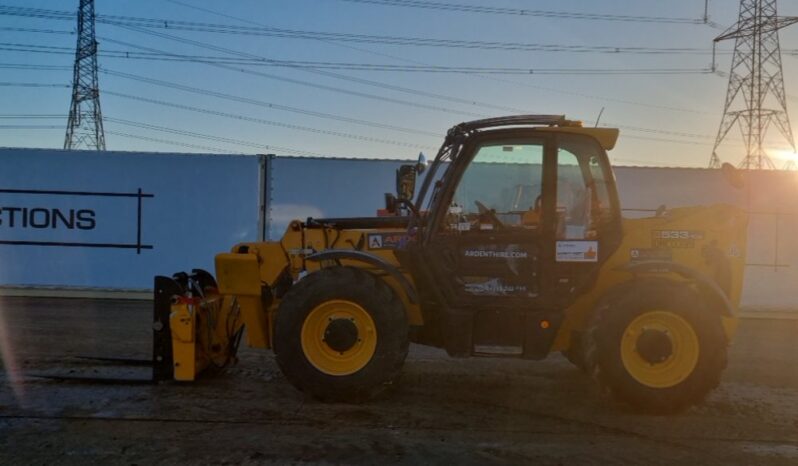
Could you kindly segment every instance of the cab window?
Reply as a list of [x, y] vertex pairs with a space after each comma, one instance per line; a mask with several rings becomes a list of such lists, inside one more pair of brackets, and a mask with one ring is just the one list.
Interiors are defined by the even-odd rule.
[[445, 228], [462, 232], [482, 231], [507, 228], [516, 229], [533, 229], [538, 227], [541, 218], [543, 141], [515, 141], [503, 143], [491, 143], [480, 146], [471, 162], [464, 173], [450, 203]]
[[608, 186], [611, 176], [602, 160], [602, 150], [593, 139], [578, 137], [562, 137], [559, 144], [558, 153], [557, 198], [557, 237], [561, 239], [595, 239], [604, 224], [612, 220], [611, 200]]

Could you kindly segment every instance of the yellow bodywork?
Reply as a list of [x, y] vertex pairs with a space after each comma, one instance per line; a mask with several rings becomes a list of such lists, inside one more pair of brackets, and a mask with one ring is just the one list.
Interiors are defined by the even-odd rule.
[[[215, 261], [218, 289], [197, 301], [173, 303], [171, 320], [176, 380], [191, 380], [207, 367], [227, 363], [225, 356], [231, 354], [231, 342], [242, 328], [246, 327], [248, 345], [267, 349], [272, 347], [274, 322], [280, 302], [280, 289], [329, 264], [306, 259], [310, 255], [330, 249], [364, 251], [399, 269], [411, 286], [415, 286], [410, 272], [401, 268], [392, 248], [369, 245], [369, 235], [375, 233], [401, 238], [407, 233], [404, 228], [381, 229], [364, 229], [308, 228], [298, 220], [291, 222], [280, 241], [235, 244], [230, 253], [217, 254]], [[592, 311], [609, 291], [636, 277], [623, 266], [642, 259], [653, 250], [669, 250], [667, 260], [677, 263], [712, 279], [716, 271], [706, 256], [707, 249], [723, 256], [730, 281], [725, 290], [729, 301], [736, 309], [741, 295], [746, 244], [747, 216], [742, 210], [728, 205], [677, 208], [649, 218], [623, 220], [620, 245], [602, 265], [591, 288], [584, 292], [564, 311], [565, 317], [552, 346], [551, 351], [568, 350], [573, 334], [584, 330]], [[409, 325], [420, 328], [425, 324], [419, 304], [411, 302], [406, 291], [395, 278], [366, 263], [350, 259], [339, 259], [334, 263], [374, 272], [392, 289], [403, 303]], [[537, 127], [534, 131], [573, 133], [593, 137], [606, 151], [615, 147], [619, 130], [607, 128], [583, 128], [580, 123], [564, 120], [556, 126]], [[336, 360], [318, 352], [317, 363], [325, 367], [322, 371], [336, 372]], [[732, 336], [737, 322], [732, 313], [724, 316], [724, 326], [728, 337]], [[659, 271], [656, 275], [678, 281], [691, 280], [675, 273]]]
[[[572, 332], [583, 330], [591, 311], [608, 290], [634, 277], [622, 267], [634, 261], [634, 251], [669, 246], [672, 261], [687, 266], [709, 277], [713, 275], [702, 252], [705, 247], [712, 246], [726, 255], [731, 268], [731, 281], [729, 299], [736, 307], [739, 302], [742, 286], [746, 243], [747, 215], [739, 209], [725, 204], [706, 207], [677, 208], [655, 217], [623, 220], [623, 241], [611, 257], [604, 263], [592, 288], [581, 296], [565, 311], [566, 318], [552, 347], [553, 351], [568, 349]], [[274, 285], [282, 275], [287, 272], [294, 281], [305, 271], [310, 274], [326, 264], [305, 260], [306, 255], [330, 249], [334, 241], [335, 249], [355, 249], [359, 247], [398, 267], [399, 263], [391, 249], [369, 249], [367, 242], [368, 235], [374, 232], [404, 234], [404, 229], [364, 229], [340, 230], [315, 228], [307, 230], [297, 221], [291, 224], [279, 242], [244, 243], [235, 246], [232, 253], [219, 254], [216, 258], [216, 269], [221, 295], [235, 296], [248, 334], [248, 341], [251, 346], [267, 348], [271, 347], [271, 331], [279, 300], [273, 299], [265, 310], [261, 299], [261, 285]], [[402, 300], [410, 324], [416, 326], [424, 325], [420, 307], [410, 302], [401, 286], [390, 276], [381, 277]], [[341, 260], [341, 264], [370, 270], [372, 266], [356, 261]], [[727, 316], [724, 321], [729, 338], [734, 331], [735, 319]], [[661, 274], [672, 280], [683, 281], [687, 279], [674, 273]], [[402, 271], [412, 284], [412, 278], [407, 271]], [[243, 249], [248, 253], [237, 253]]]
[[[238, 251], [245, 247], [249, 254], [228, 253], [216, 255], [217, 276], [222, 294], [226, 294], [225, 289], [238, 286], [228, 282], [239, 280], [258, 283], [257, 296], [260, 296], [260, 284], [273, 284], [287, 271], [293, 279], [297, 279], [302, 272], [312, 273], [326, 264], [305, 260], [306, 255], [330, 249], [333, 240], [338, 247], [334, 248], [354, 250], [356, 245], [363, 245], [363, 249], [397, 267], [400, 265], [391, 249], [369, 249], [366, 243], [369, 233], [395, 233], [403, 236], [407, 231], [403, 229], [359, 229], [355, 230], [315, 229], [303, 229], [298, 221], [294, 221], [288, 228], [282, 239], [278, 242], [243, 243], [235, 246], [232, 251]], [[405, 307], [410, 325], [424, 325], [418, 305], [411, 303], [399, 284], [391, 276], [382, 278], [395, 292], [399, 296]], [[249, 313], [241, 312], [246, 321], [247, 315], [258, 316], [268, 316], [267, 321], [272, 323], [280, 301], [274, 300], [267, 309], [258, 308]], [[348, 265], [371, 270], [370, 266], [361, 262], [342, 259], [340, 265]], [[256, 347], [270, 347], [269, 339], [253, 341], [250, 337], [249, 344]], [[254, 263], [259, 265], [256, 273], [253, 267]], [[412, 277], [405, 273], [408, 279], [412, 284]], [[252, 325], [247, 322], [248, 334]], [[245, 255], [248, 259], [238, 259]]]
[[187, 381], [194, 380], [196, 373], [204, 368], [204, 364], [197, 356], [197, 345], [195, 341], [197, 319], [194, 305], [186, 303], [174, 303], [172, 306], [172, 312], [170, 316], [170, 326], [172, 334], [172, 346], [174, 362], [174, 379], [180, 381]]
[[[551, 350], [566, 350], [569, 346], [569, 339], [574, 330], [583, 330], [592, 311], [600, 298], [609, 290], [633, 278], [631, 274], [621, 268], [632, 261], [634, 250], [649, 249], [658, 245], [671, 245], [672, 261], [713, 277], [702, 251], [705, 246], [711, 246], [724, 253], [730, 263], [731, 281], [729, 292], [729, 300], [735, 308], [739, 305], [742, 290], [746, 252], [748, 215], [740, 209], [729, 205], [717, 205], [705, 207], [688, 207], [669, 210], [664, 215], [639, 219], [624, 219], [622, 244], [602, 266], [596, 282], [590, 291], [579, 297], [575, 303], [566, 310], [566, 319]], [[658, 238], [658, 232], [699, 232], [702, 238]], [[736, 325], [736, 318], [724, 316], [724, 324], [728, 338], [733, 335]], [[686, 279], [674, 273], [668, 273], [666, 278], [682, 281]]]
[[[169, 321], [172, 339], [172, 353], [174, 373], [174, 379], [178, 381], [192, 381], [201, 373], [210, 368], [221, 368], [227, 365], [234, 357], [230, 350], [234, 339], [242, 327], [241, 310], [236, 303], [241, 299], [233, 296], [214, 295], [206, 298], [180, 298], [172, 303]], [[258, 329], [252, 328], [257, 333]]]

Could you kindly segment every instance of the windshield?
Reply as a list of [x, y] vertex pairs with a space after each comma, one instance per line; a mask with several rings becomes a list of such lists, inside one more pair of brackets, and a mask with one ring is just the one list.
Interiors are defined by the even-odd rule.
[[489, 143], [480, 146], [471, 162], [463, 174], [451, 200], [450, 210], [455, 211], [464, 219], [475, 218], [487, 210], [495, 212], [505, 225], [520, 226], [524, 223], [523, 214], [529, 211], [539, 210], [542, 190], [543, 142], [533, 140], [515, 140], [501, 143]]

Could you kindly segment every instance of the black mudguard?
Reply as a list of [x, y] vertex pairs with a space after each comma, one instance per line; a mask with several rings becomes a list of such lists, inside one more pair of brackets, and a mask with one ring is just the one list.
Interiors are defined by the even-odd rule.
[[721, 313], [728, 317], [737, 317], [737, 310], [721, 287], [710, 277], [694, 269], [678, 263], [663, 261], [646, 261], [642, 262], [625, 264], [621, 269], [636, 275], [642, 273], [656, 274], [657, 273], [675, 273], [695, 283], [701, 292], [708, 297], [713, 305], [720, 309]]

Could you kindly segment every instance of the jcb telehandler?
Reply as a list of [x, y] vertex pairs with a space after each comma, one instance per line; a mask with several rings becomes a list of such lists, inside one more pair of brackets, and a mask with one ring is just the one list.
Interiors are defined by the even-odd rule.
[[[623, 219], [607, 152], [615, 146], [618, 129], [586, 128], [561, 116], [512, 116], [462, 123], [451, 128], [429, 169], [424, 160], [397, 169], [397, 195], [387, 194], [382, 216], [359, 218], [313, 218], [292, 221], [280, 241], [237, 244], [215, 258], [216, 276], [200, 270], [155, 279], [155, 378], [190, 381], [207, 369], [219, 368], [232, 361], [245, 328], [248, 345], [272, 349], [285, 376], [297, 388], [325, 401], [362, 401], [378, 395], [396, 383], [411, 342], [443, 348], [454, 357], [482, 356], [541, 359], [558, 350], [619, 398], [646, 412], [671, 412], [698, 402], [717, 385], [726, 363], [727, 346], [734, 331], [743, 278], [747, 223], [746, 213], [728, 205], [661, 209], [647, 218]], [[415, 177], [423, 171], [428, 172], [415, 197]]]

